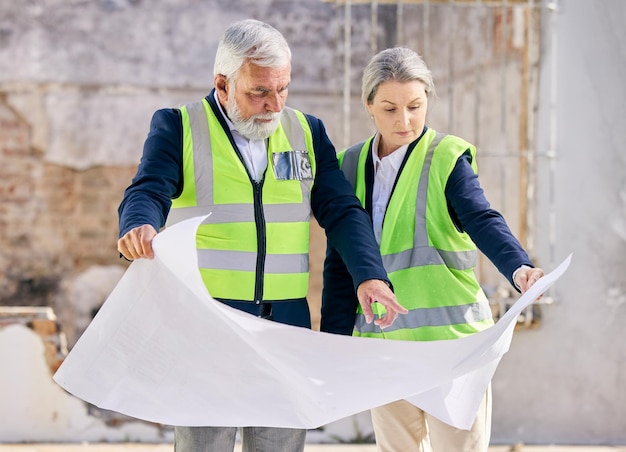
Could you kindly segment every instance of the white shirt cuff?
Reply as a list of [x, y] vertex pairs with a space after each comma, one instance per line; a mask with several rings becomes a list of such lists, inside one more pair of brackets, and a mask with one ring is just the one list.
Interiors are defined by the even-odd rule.
[[512, 280], [516, 288], [521, 291], [521, 289], [516, 282], [515, 278], [518, 271], [522, 270], [523, 269], [529, 269], [533, 268], [527, 265], [521, 265], [521, 266], [517, 268], [514, 272], [512, 276]]

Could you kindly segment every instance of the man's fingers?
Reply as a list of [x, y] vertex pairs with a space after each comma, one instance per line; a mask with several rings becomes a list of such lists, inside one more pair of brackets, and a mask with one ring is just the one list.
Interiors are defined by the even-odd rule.
[[152, 246], [152, 236], [149, 240], [147, 237], [141, 237], [139, 242], [141, 249], [141, 256], [144, 257], [152, 259], [154, 256], [154, 254]]
[[125, 237], [123, 237], [118, 240], [118, 245], [117, 249], [126, 259], [130, 260], [134, 260], [136, 256], [134, 252], [130, 249], [128, 239]]
[[130, 260], [141, 258], [147, 258], [152, 259], [154, 256], [152, 245], [152, 240], [157, 234], [155, 229], [149, 225], [144, 225], [135, 228], [129, 231], [122, 237], [118, 241], [118, 251], [125, 257]]

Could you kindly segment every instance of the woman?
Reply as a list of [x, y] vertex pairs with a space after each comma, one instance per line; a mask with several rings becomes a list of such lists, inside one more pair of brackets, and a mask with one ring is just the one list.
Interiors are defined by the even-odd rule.
[[[543, 270], [535, 267], [500, 214], [491, 208], [478, 181], [474, 146], [455, 136], [440, 134], [425, 125], [429, 97], [434, 91], [431, 73], [417, 53], [407, 48], [398, 47], [382, 51], [373, 57], [364, 71], [362, 83], [362, 100], [377, 129], [375, 135], [341, 153], [339, 159], [343, 170], [365, 208], [370, 213], [383, 260], [398, 300], [410, 312], [400, 316], [391, 327], [383, 329], [366, 321], [355, 297], [349, 276], [337, 252], [329, 246], [324, 267], [324, 284], [322, 304], [322, 331], [388, 339], [425, 341], [455, 339], [479, 332], [493, 325], [489, 303], [474, 274], [478, 247], [519, 291], [524, 292], [543, 275]], [[471, 431], [459, 430], [442, 422], [403, 399], [371, 410], [378, 449], [384, 451], [487, 452], [490, 435], [491, 400], [488, 390]], [[385, 312], [378, 309], [377, 316]]]

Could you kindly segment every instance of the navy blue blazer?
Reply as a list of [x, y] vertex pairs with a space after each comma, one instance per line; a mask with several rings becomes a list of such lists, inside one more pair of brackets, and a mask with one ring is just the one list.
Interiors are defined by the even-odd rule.
[[[472, 157], [468, 149], [459, 159], [448, 180], [445, 191], [450, 216], [459, 231], [467, 232], [476, 245], [515, 288], [512, 277], [515, 270], [522, 265], [533, 267], [531, 260], [511, 231], [502, 215], [491, 207], [471, 166]], [[358, 302], [349, 288], [349, 274], [332, 244], [329, 243], [323, 271], [322, 311], [321, 330], [341, 334], [351, 334]], [[366, 197], [365, 208], [371, 216], [372, 210], [372, 196], [374, 172], [370, 149], [365, 171]], [[410, 145], [404, 160], [406, 160], [427, 129], [426, 126], [421, 136]], [[416, 285], [429, 282], [416, 281]], [[400, 172], [404, 166], [403, 161]]]
[[[338, 254], [350, 276], [351, 291], [356, 292], [356, 287], [365, 280], [374, 279], [389, 281], [373, 233], [370, 218], [354, 194], [351, 186], [339, 168], [334, 147], [327, 135], [322, 121], [310, 115], [305, 115], [311, 127], [316, 163], [316, 173], [311, 196], [311, 204], [313, 215], [324, 230], [328, 241]], [[179, 109], [161, 109], [154, 113], [139, 165], [131, 184], [125, 191], [124, 196], [118, 209], [120, 237], [133, 228], [146, 224], [152, 225], [157, 231], [164, 226], [173, 199], [180, 195], [183, 187], [182, 152], [182, 125]], [[302, 299], [297, 302], [273, 303], [273, 319], [282, 323], [310, 327], [310, 317], [306, 301]], [[259, 307], [249, 302], [221, 300], [236, 308], [256, 314]], [[206, 98], [219, 118], [223, 119], [214, 99], [213, 90]], [[235, 142], [226, 123], [222, 120], [222, 125], [234, 147]]]

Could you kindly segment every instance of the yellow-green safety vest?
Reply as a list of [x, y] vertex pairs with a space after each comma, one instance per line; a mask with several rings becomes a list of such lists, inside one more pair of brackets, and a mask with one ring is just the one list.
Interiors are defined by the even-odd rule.
[[[449, 214], [445, 193], [446, 183], [460, 156], [469, 149], [472, 156], [472, 168], [477, 172], [474, 146], [455, 136], [440, 134], [429, 128], [413, 149], [401, 171], [385, 212], [380, 247], [382, 258], [398, 300], [410, 312], [399, 316], [393, 324], [383, 330], [374, 324], [367, 324], [359, 306], [353, 335], [403, 340], [429, 341], [460, 338], [485, 329], [494, 324], [488, 301], [477, 280], [474, 270], [477, 260], [477, 249], [467, 233], [458, 231]], [[365, 206], [365, 166], [373, 140], [372, 136], [365, 142], [340, 153], [339, 160], [346, 178], [351, 182], [361, 203]], [[375, 303], [375, 314], [382, 315], [385, 308]]]
[[283, 109], [280, 125], [268, 139], [268, 167], [261, 183], [251, 178], [207, 100], [203, 100], [181, 108], [183, 135], [183, 177], [184, 185], [181, 195], [173, 201], [165, 226], [190, 218], [210, 214], [197, 229], [198, 264], [202, 278], [211, 296], [220, 299], [250, 301], [255, 303], [304, 298], [308, 290], [309, 222], [311, 213], [310, 196], [315, 174], [315, 161], [310, 127], [306, 118], [301, 112], [288, 108]]

